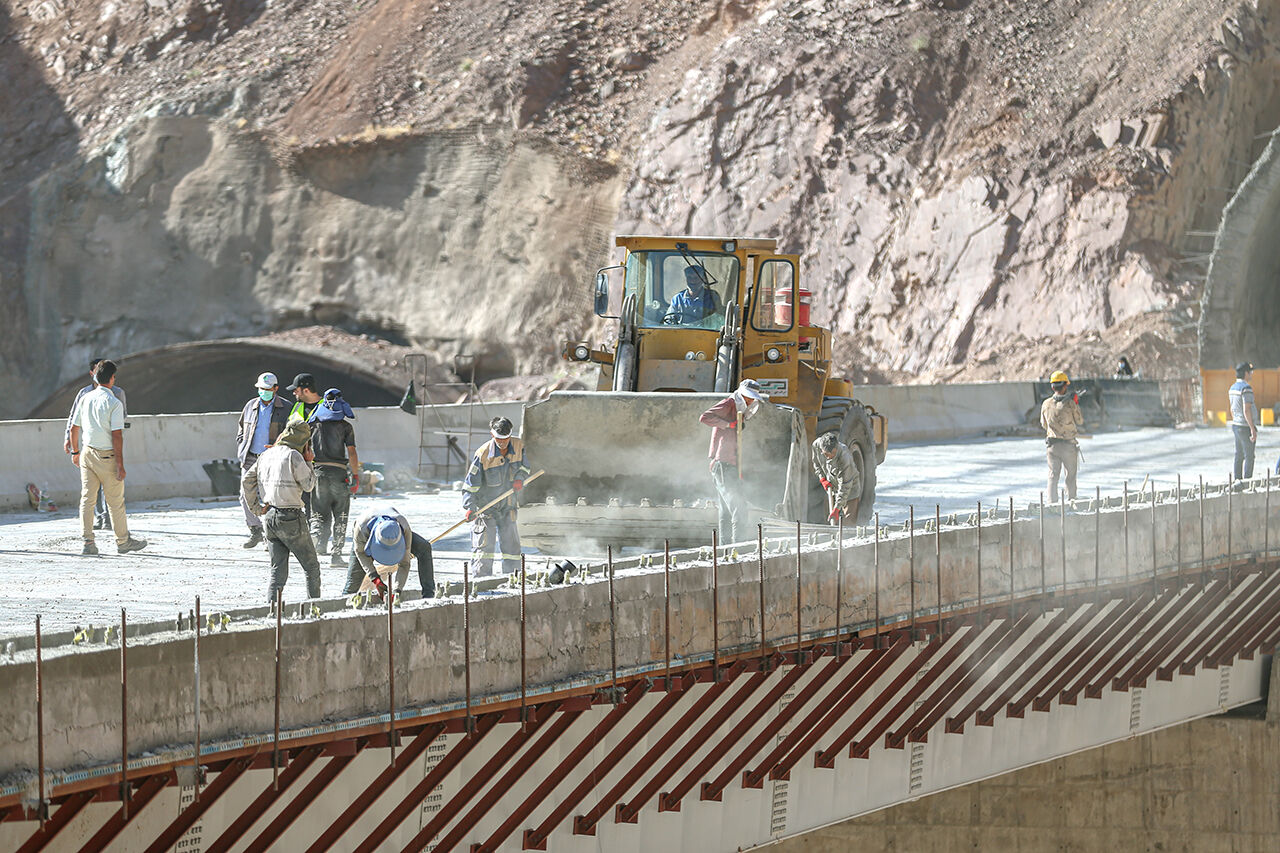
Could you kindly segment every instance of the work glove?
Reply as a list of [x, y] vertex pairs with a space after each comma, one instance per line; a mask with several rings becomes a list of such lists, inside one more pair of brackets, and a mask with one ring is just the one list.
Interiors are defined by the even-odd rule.
[[476, 518], [477, 514], [475, 509], [467, 509], [465, 512], [465, 521], [471, 522]]
[[516, 479], [513, 483], [512, 487], [514, 491], [519, 492], [523, 488], [524, 484], [524, 479]]
[[375, 576], [372, 580], [380, 602], [384, 600], [384, 597], [387, 593], [387, 586], [380, 576]]
[[829, 519], [834, 520], [839, 516], [840, 512], [840, 507], [832, 509], [829, 515]]
[[358, 478], [353, 478], [349, 486], [349, 490], [352, 495], [356, 494], [358, 492], [360, 485]]
[[820, 479], [820, 483], [825, 490], [829, 490], [831, 485], [828, 479], [821, 477]]

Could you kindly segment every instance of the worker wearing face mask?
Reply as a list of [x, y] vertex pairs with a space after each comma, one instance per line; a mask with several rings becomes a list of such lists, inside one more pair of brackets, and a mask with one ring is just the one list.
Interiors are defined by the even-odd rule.
[[[275, 443], [287, 421], [289, 413], [289, 405], [277, 394], [278, 382], [274, 373], [264, 372], [258, 378], [256, 385], [257, 395], [245, 404], [238, 421], [237, 452], [243, 475], [252, 467], [266, 447]], [[252, 548], [263, 542], [262, 519], [254, 513], [247, 503], [242, 490], [240, 501], [249, 531], [249, 539], [243, 544], [243, 548]]]
[[744, 379], [736, 391], [700, 416], [700, 422], [713, 428], [709, 450], [710, 470], [719, 499], [718, 534], [722, 543], [743, 541], [749, 534], [747, 527], [747, 508], [740, 475], [738, 453], [740, 442], [739, 431], [747, 419], [756, 414], [762, 402], [768, 399], [761, 391], [758, 383], [751, 379]]

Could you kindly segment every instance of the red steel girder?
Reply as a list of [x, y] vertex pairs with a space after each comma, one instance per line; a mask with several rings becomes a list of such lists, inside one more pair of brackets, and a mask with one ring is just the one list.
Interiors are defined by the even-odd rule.
[[[956, 714], [947, 718], [945, 730], [950, 733], [962, 733], [969, 717], [985, 704], [987, 700], [1012, 678], [1024, 665], [1037, 648], [1036, 641], [1042, 632], [1033, 632], [1033, 636], [1023, 648], [1013, 655], [995, 675], [991, 677], [979, 692]], [[1065, 610], [1059, 610], [1055, 617], [1045, 626], [1044, 631], [1052, 632], [1060, 621], [1065, 619]], [[1032, 629], [1038, 620], [1038, 611], [1029, 608], [1026, 614], [1032, 618], [1022, 630], [1022, 634]], [[1010, 646], [1017, 641], [1012, 635], [1018, 633], [1016, 629], [1006, 640]]]
[[1181, 612], [1196, 599], [1195, 595], [1179, 595], [1176, 590], [1168, 589], [1158, 604], [1151, 609], [1148, 623], [1140, 634], [1135, 630], [1133, 634], [1136, 638], [1131, 643], [1119, 648], [1117, 653], [1086, 688], [1085, 692], [1086, 698], [1100, 698], [1107, 686], [1125, 667], [1132, 667], [1134, 657], [1141, 657], [1151, 650], [1151, 646], [1171, 622], [1176, 622]]
[[[874, 648], [861, 657], [845, 677], [820, 699], [812, 710], [754, 768], [743, 773], [741, 785], [745, 788], [761, 788], [765, 777], [774, 769], [781, 758], [791, 752], [794, 746], [821, 721], [828, 726], [832, 724], [830, 716], [838, 708], [843, 712], [857, 700], [901, 654], [910, 644], [910, 637], [905, 631], [896, 636], [889, 647], [882, 649]], [[798, 696], [788, 704], [786, 710], [798, 712], [805, 703]], [[825, 732], [826, 728], [819, 728], [819, 736]], [[813, 694], [803, 697], [806, 703]]]
[[[883, 728], [876, 724], [869, 735], [861, 740], [854, 740], [866, 722], [875, 718], [893, 699], [904, 686], [932, 659], [933, 655], [943, 648], [954, 648], [962, 642], [957, 636], [944, 646], [942, 639], [934, 638], [874, 699], [865, 713], [855, 720], [837, 740], [838, 745], [849, 742], [848, 757], [867, 758], [871, 746], [896, 718], [898, 707], [882, 716]], [[834, 757], [833, 751], [830, 747], [822, 753]], [[815, 766], [818, 766], [820, 755], [815, 757]], [[858, 720], [864, 721], [858, 726]]]
[[903, 748], [905, 732], [902, 740], [890, 739], [890, 729], [914, 703], [918, 697], [931, 687], [962, 653], [983, 633], [984, 629], [975, 625], [970, 627], [963, 635], [955, 637], [945, 648], [945, 652], [935, 665], [929, 669], [927, 675], [918, 679], [901, 698], [898, 704], [881, 718], [861, 741], [854, 744], [850, 751], [850, 758], [862, 753], [862, 758], [869, 754], [869, 747], [883, 735], [888, 748]]
[[732, 684], [746, 668], [747, 662], [739, 660], [723, 673], [721, 680], [711, 684], [679, 720], [660, 737], [657, 743], [648, 748], [623, 775], [615, 785], [587, 812], [574, 818], [573, 833], [577, 835], [594, 835], [596, 824], [630, 788], [689, 728]]
[[[805, 667], [795, 666], [790, 669], [723, 738], [719, 739], [699, 763], [668, 792], [663, 792], [659, 798], [659, 811], [679, 811], [682, 799], [700, 779], [704, 777], [716, 763], [756, 725], [805, 672]], [[777, 657], [770, 669], [777, 670], [781, 656]], [[854, 639], [852, 646], [855, 652], [861, 641]]]
[[532, 793], [515, 805], [507, 819], [483, 842], [478, 847], [482, 850], [496, 850], [510, 835], [546, 798], [554, 789], [608, 734], [630, 711], [637, 707], [640, 699], [651, 689], [652, 683], [648, 679], [631, 682], [622, 698], [570, 752], [553, 771], [545, 776]]
[[696, 680], [692, 673], [685, 673], [674, 682], [678, 689], [668, 691], [601, 761], [551, 812], [538, 827], [526, 830], [523, 835], [523, 849], [545, 850], [547, 838], [559, 823], [564, 820], [581, 801], [646, 734], [661, 719], [688, 694]]
[[721, 706], [687, 741], [690, 752], [679, 751], [668, 763], [652, 777], [630, 801], [618, 805], [615, 810], [615, 822], [635, 823], [642, 808], [678, 770], [692, 758], [698, 746], [711, 741], [712, 737], [724, 722], [748, 700], [770, 677], [772, 671], [763, 669], [752, 674], [745, 684], [724, 702]]
[[1059, 657], [1054, 668], [1047, 668], [1018, 703], [1011, 704], [1007, 711], [1008, 717], [1023, 718], [1028, 698], [1034, 711], [1047, 712], [1059, 690], [1092, 661], [1097, 652], [1106, 644], [1111, 628], [1126, 618], [1126, 613], [1137, 613], [1143, 605], [1142, 598], [1126, 602], [1122, 601], [1108, 610], [1103, 610], [1100, 605], [1081, 620], [1072, 624], [1073, 643], [1070, 648]]
[[[461, 810], [524, 746], [563, 705], [559, 700], [539, 706], [537, 715], [516, 729], [497, 751], [473, 774], [469, 777], [458, 791], [420, 830], [414, 840], [422, 839], [421, 844], [412, 842], [405, 847], [406, 851], [419, 851], [452, 820]], [[371, 853], [382, 848], [385, 837], [376, 841], [367, 838], [356, 849], [356, 853]], [[416, 809], [431, 791], [427, 790], [420, 799], [412, 800], [412, 806]], [[396, 829], [402, 821], [398, 820], [390, 824], [387, 834]], [[450, 846], [440, 844], [439, 850], [452, 850]]]
[[1057, 693], [1060, 704], [1075, 705], [1079, 694], [1091, 680], [1093, 676], [1107, 661], [1117, 645], [1126, 645], [1131, 635], [1142, 628], [1144, 614], [1149, 620], [1151, 611], [1159, 608], [1159, 601], [1152, 601], [1152, 594], [1148, 591], [1141, 594], [1126, 604], [1117, 604], [1116, 609], [1123, 608], [1119, 616], [1084, 652], [1061, 676], [1055, 684], [1065, 682], [1066, 686]]
[[91, 790], [70, 795], [18, 850], [17, 853], [38, 853], [64, 829], [96, 795]]
[[1197, 589], [1194, 594], [1198, 600], [1182, 614], [1178, 622], [1168, 628], [1163, 636], [1133, 665], [1113, 682], [1113, 689], [1126, 690], [1130, 687], [1145, 687], [1146, 681], [1164, 659], [1173, 655], [1177, 648], [1183, 644], [1197, 627], [1204, 624], [1229, 593], [1228, 584], [1215, 578], [1207, 587]]
[[1230, 631], [1232, 626], [1263, 602], [1269, 591], [1264, 583], [1258, 583], [1250, 590], [1249, 585], [1251, 581], [1260, 580], [1259, 574], [1244, 579], [1228, 596], [1228, 600], [1215, 620], [1206, 625], [1186, 647], [1179, 660], [1157, 670], [1157, 680], [1171, 682], [1175, 668], [1181, 675], [1193, 675], [1211, 649]]
[[[975, 721], [977, 725], [991, 726], [997, 709], [1003, 707], [1016, 695], [1019, 688], [1020, 680], [1012, 676], [1025, 672], [1027, 676], [1040, 671], [1053, 656], [1055, 649], [1052, 645], [1047, 649], [1040, 646], [1041, 642], [1048, 642], [1061, 630], [1065, 636], [1070, 636], [1072, 632], [1064, 627], [1071, 616], [1087, 611], [1083, 609], [1074, 611], [1064, 608], [1060, 609], [1042, 630], [1038, 631], [1033, 639], [1017, 658], [1016, 669], [1012, 666], [1005, 669], [1009, 674], [1008, 683], [984, 711], [980, 703], [972, 710], [967, 708], [961, 712], [961, 716], [976, 712]], [[1027, 665], [1026, 659], [1039, 651], [1034, 661]]]
[[[1280, 611], [1273, 614], [1266, 624], [1246, 637], [1244, 641], [1238, 648], [1234, 655], [1244, 660], [1252, 660], [1254, 651], [1263, 645], [1266, 639], [1280, 623]], [[1231, 658], [1229, 657], [1223, 662], [1229, 662]]]
[[1244, 641], [1280, 611], [1280, 588], [1276, 588], [1262, 605], [1250, 614], [1228, 634], [1215, 650], [1205, 657], [1203, 665], [1209, 669], [1214, 669], [1230, 660], [1243, 645]]
[[273, 803], [293, 785], [323, 752], [323, 745], [314, 745], [303, 749], [285, 768], [279, 775], [278, 784], [269, 783], [263, 791], [232, 823], [204, 853], [225, 853], [270, 808]]
[[123, 807], [119, 810], [101, 826], [91, 839], [80, 848], [80, 853], [95, 853], [105, 849], [124, 828], [143, 811], [154, 797], [176, 778], [172, 771], [146, 776], [130, 799], [130, 807], [126, 816]]
[[[798, 694], [768, 722], [747, 747], [740, 752], [713, 781], [702, 783], [699, 799], [706, 801], [721, 801], [723, 790], [729, 783], [795, 714], [799, 712], [812, 696], [838, 672], [853, 656], [831, 658], [823, 670], [814, 676]], [[793, 682], [809, 670], [813, 663], [807, 662], [795, 665], [788, 677], [794, 676]], [[868, 657], [877, 657], [873, 654]]]
[[179, 839], [241, 776], [252, 764], [254, 755], [249, 755], [231, 761], [201, 793], [200, 798], [181, 811], [146, 849], [146, 853], [161, 853], [172, 848]]
[[[356, 849], [368, 853], [379, 848], [386, 839], [420, 804], [489, 732], [495, 729], [502, 716], [500, 712], [483, 715], [476, 719], [474, 731], [454, 745], [443, 759], [397, 804], [393, 807], [381, 823], [364, 838]], [[334, 843], [352, 824], [342, 822], [341, 817], [313, 844], [307, 853], [321, 853], [330, 849]], [[453, 813], [447, 808], [442, 808], [437, 817], [441, 815], [449, 816]], [[516, 737], [527, 736], [527, 731], [519, 731]], [[511, 746], [513, 739], [505, 746]]]
[[[818, 751], [814, 757], [814, 766], [829, 769], [833, 768], [837, 752], [856, 735], [861, 728], [881, 711], [894, 695], [937, 650], [943, 646], [943, 641], [935, 634], [933, 638], [889, 685], [881, 690], [877, 696], [870, 704], [826, 749]], [[898, 657], [910, 647], [909, 642], [907, 646], [894, 645], [890, 650], [891, 654], [881, 658], [872, 672], [868, 674], [867, 688], [873, 687]]]
[[336, 755], [329, 760], [302, 789], [246, 848], [244, 853], [265, 853], [288, 828], [323, 792], [346, 768], [365, 745], [365, 739], [358, 739], [350, 753]]
[[[542, 756], [577, 720], [591, 705], [584, 702], [573, 708], [562, 707], [554, 721], [528, 749], [524, 751], [503, 776], [476, 804], [435, 846], [439, 850], [455, 850], [474, 827]], [[427, 825], [403, 848], [403, 853], [415, 853], [424, 848], [434, 835]], [[536, 730], [541, 724], [541, 720], [527, 723], [527, 728]], [[474, 852], [482, 849], [483, 845], [476, 844], [471, 847]]]
[[988, 638], [965, 665], [961, 667], [916, 711], [908, 722], [899, 727], [899, 732], [905, 732], [908, 740], [913, 743], [927, 742], [928, 732], [976, 682], [980, 675], [988, 670], [1004, 652], [1034, 621], [1034, 616], [1028, 611], [1016, 622], [1004, 619], [1001, 629]]
[[380, 772], [376, 778], [360, 792], [309, 848], [313, 852], [327, 850], [355, 821], [362, 814], [424, 753], [431, 744], [446, 731], [446, 723], [438, 722], [425, 727], [397, 754], [392, 762]]

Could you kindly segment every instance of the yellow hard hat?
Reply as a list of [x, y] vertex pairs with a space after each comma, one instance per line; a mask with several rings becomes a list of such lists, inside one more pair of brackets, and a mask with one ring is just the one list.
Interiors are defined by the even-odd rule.
[[1059, 370], [1052, 373], [1049, 381], [1051, 384], [1062, 383], [1070, 384], [1070, 380], [1065, 372]]

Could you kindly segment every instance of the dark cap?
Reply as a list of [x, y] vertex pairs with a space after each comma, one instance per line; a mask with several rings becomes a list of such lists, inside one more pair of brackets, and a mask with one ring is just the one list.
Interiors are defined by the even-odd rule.
[[1240, 362], [1235, 369], [1237, 377], [1242, 378], [1246, 372], [1254, 370], [1253, 364], [1248, 362]]
[[314, 391], [316, 390], [316, 384], [313, 375], [308, 373], [300, 373], [295, 376], [293, 383], [287, 386], [286, 390], [293, 391], [299, 388], [305, 388]]

